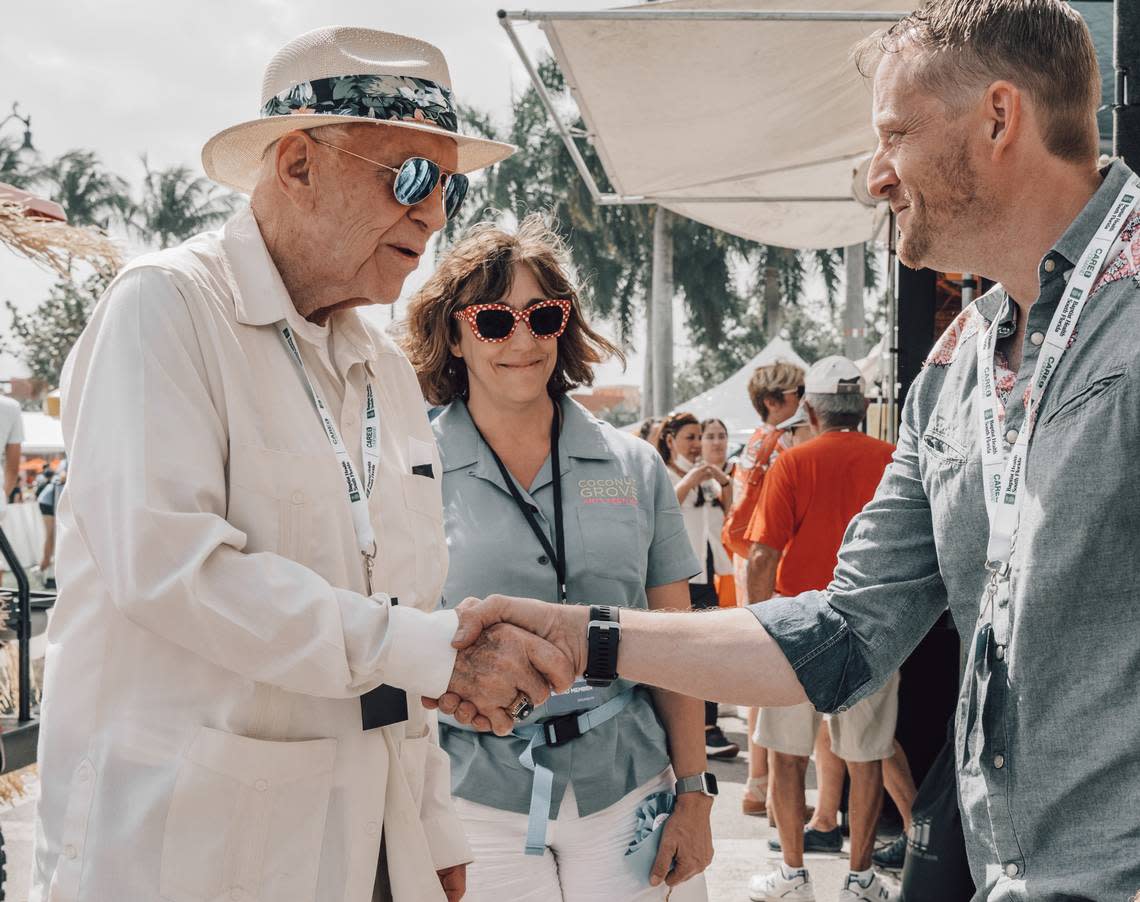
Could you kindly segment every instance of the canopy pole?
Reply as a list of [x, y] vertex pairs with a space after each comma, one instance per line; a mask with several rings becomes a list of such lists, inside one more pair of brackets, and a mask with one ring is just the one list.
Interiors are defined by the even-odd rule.
[[1113, 108], [1113, 153], [1120, 157], [1133, 169], [1140, 167], [1140, 88], [1140, 10], [1134, 2], [1114, 2], [1113, 54], [1115, 73], [1115, 96]]
[[653, 307], [654, 303], [652, 295], [646, 305], [645, 337], [643, 348], [644, 355], [642, 385], [641, 410], [641, 415], [643, 419], [655, 416], [653, 373]]
[[861, 359], [866, 353], [865, 341], [866, 329], [864, 305], [865, 275], [865, 265], [864, 244], [860, 243], [844, 247], [846, 300], [844, 315], [844, 335], [845, 355], [852, 360]]
[[673, 389], [673, 243], [671, 213], [663, 207], [656, 207], [654, 216], [652, 281], [653, 333], [652, 355], [653, 413], [659, 417], [669, 413], [674, 406]]

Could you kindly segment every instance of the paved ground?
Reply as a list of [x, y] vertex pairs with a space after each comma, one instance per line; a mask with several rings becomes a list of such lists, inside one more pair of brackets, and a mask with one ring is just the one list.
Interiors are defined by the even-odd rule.
[[[766, 840], [775, 833], [768, 826], [766, 818], [745, 817], [741, 812], [741, 799], [747, 776], [747, 766], [743, 755], [733, 761], [713, 763], [712, 767], [719, 781], [721, 794], [714, 808], [713, 827], [716, 857], [707, 875], [710, 902], [747, 902], [747, 881], [753, 873], [775, 867], [778, 860], [767, 851]], [[8, 854], [8, 887], [6, 902], [26, 902], [33, 831], [34, 801], [38, 794], [38, 782], [29, 782], [29, 795], [15, 806], [0, 808], [0, 822]], [[847, 871], [847, 857], [815, 855], [807, 857], [807, 864], [816, 885], [817, 902], [834, 902]], [[744, 722], [733, 716], [722, 717], [721, 725], [734, 741], [744, 745]], [[809, 789], [809, 803], [814, 803], [814, 790]], [[814, 776], [809, 770], [809, 787], [814, 785]], [[726, 714], [734, 710], [728, 706], [721, 706]]]

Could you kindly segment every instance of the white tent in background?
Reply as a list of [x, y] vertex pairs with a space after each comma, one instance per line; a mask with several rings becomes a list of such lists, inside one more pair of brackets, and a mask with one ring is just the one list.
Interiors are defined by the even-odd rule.
[[865, 380], [867, 397], [872, 397], [876, 395], [876, 385], [882, 382], [889, 363], [888, 351], [890, 347], [885, 333], [867, 355], [855, 362]]
[[722, 383], [677, 406], [677, 410], [689, 411], [699, 418], [716, 417], [724, 421], [731, 436], [735, 437], [753, 430], [759, 425], [760, 419], [752, 405], [747, 390], [749, 381], [757, 367], [782, 361], [794, 364], [806, 370], [809, 364], [795, 352], [790, 343], [781, 338], [774, 338], [752, 359]]
[[65, 451], [61, 424], [60, 420], [41, 412], [26, 412], [22, 414], [24, 437], [22, 444], [22, 454], [27, 455], [56, 455]]

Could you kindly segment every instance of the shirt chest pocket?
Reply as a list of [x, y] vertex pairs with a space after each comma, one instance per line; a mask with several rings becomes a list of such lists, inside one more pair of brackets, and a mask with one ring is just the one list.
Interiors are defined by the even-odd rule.
[[226, 519], [246, 535], [245, 553], [273, 552], [319, 569], [321, 562], [314, 558], [339, 531], [335, 504], [330, 503], [336, 491], [344, 491], [334, 462], [325, 456], [292, 453], [253, 445], [235, 444], [231, 449], [229, 464], [229, 486]]
[[584, 557], [583, 568], [587, 576], [643, 585], [645, 579], [649, 541], [649, 521], [647, 513], [637, 505], [597, 503], [581, 505], [576, 512]]
[[[1057, 385], [1056, 404], [1050, 404], [1051, 399], [1047, 397], [1038, 428], [1044, 430], [1057, 424], [1064, 428], [1078, 417], [1085, 418], [1105, 411], [1126, 381], [1127, 368], [1119, 364], [1108, 367], [1090, 378], [1082, 387], [1062, 393], [1063, 385]], [[1111, 424], [1105, 423], [1106, 428]]]

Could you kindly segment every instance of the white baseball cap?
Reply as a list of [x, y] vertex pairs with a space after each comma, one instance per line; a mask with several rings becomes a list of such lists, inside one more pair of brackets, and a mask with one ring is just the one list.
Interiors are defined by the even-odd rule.
[[860, 371], [854, 362], [842, 356], [835, 355], [823, 358], [812, 365], [805, 375], [805, 393], [810, 394], [844, 395], [851, 394], [863, 395], [865, 388], [865, 383]]

